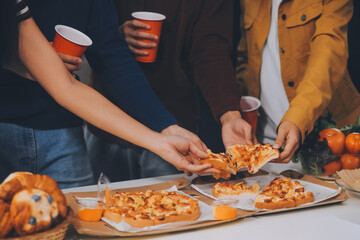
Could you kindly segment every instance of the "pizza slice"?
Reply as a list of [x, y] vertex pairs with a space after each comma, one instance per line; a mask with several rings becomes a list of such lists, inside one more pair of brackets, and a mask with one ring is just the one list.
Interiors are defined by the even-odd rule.
[[222, 183], [215, 183], [212, 188], [212, 193], [214, 197], [219, 198], [227, 198], [236, 197], [242, 194], [246, 194], [247, 193], [252, 194], [256, 194], [260, 191], [260, 187], [258, 184], [252, 185], [254, 186], [249, 187], [243, 182], [241, 182], [234, 184], [228, 182], [224, 182]]
[[297, 181], [293, 181], [289, 178], [284, 177], [282, 178], [275, 178], [271, 183], [266, 186], [263, 190], [257, 197], [255, 201], [255, 207], [259, 209], [271, 209], [290, 208], [294, 207], [310, 202], [314, 202], [314, 196], [311, 192], [305, 191], [305, 187]]
[[233, 145], [228, 148], [227, 151], [231, 156], [231, 158], [236, 164], [237, 169], [240, 169], [244, 167], [248, 167], [248, 172], [252, 174], [257, 173], [260, 168], [270, 161], [278, 158], [280, 155], [278, 150], [270, 146], [270, 144], [260, 145], [262, 144], [256, 144], [254, 145]]
[[209, 156], [209, 157], [205, 159], [201, 159], [200, 161], [202, 164], [209, 163], [211, 164], [213, 168], [220, 170], [220, 174], [213, 174], [213, 176], [217, 179], [222, 178], [226, 179], [230, 178], [231, 174], [235, 175], [237, 171], [236, 164], [233, 162], [228, 154], [220, 153], [218, 154], [212, 153], [210, 149], [208, 149], [207, 152]]

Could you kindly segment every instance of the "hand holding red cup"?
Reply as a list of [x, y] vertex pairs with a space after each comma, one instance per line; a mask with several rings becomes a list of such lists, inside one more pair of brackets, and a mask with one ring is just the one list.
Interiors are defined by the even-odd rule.
[[149, 43], [156, 43], [156, 47], [152, 48], [148, 48], [138, 49], [144, 51], [145, 51], [149, 54], [145, 56], [141, 55], [136, 55], [136, 60], [140, 62], [155, 62], [158, 48], [158, 43], [160, 38], [161, 30], [163, 22], [166, 18], [164, 15], [158, 13], [150, 12], [134, 12], [133, 14], [132, 12], [132, 17], [138, 21], [142, 22], [150, 26], [150, 29], [139, 28], [135, 29], [138, 31], [145, 32], [158, 36], [156, 40], [139, 39], [139, 41], [141, 41]]
[[57, 52], [63, 54], [81, 58], [87, 47], [92, 45], [92, 41], [88, 36], [81, 32], [73, 28], [67, 26], [61, 25], [56, 25], [55, 28], [56, 32], [52, 45], [56, 51]]

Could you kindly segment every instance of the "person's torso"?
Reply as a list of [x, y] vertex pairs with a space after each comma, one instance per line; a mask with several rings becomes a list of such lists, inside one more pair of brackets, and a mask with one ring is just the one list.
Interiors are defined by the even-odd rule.
[[131, 13], [137, 11], [147, 11], [160, 13], [166, 16], [162, 29], [156, 61], [153, 63], [139, 63], [155, 93], [169, 110], [181, 124], [189, 129], [194, 129], [195, 125], [198, 120], [198, 113], [196, 85], [192, 75], [192, 70], [189, 58], [191, 49], [191, 43], [195, 24], [201, 11], [203, 0], [186, 1], [176, 0], [171, 1], [157, 0], [116, 0], [114, 1], [119, 17], [119, 25], [123, 24], [126, 20], [131, 20]]
[[[52, 129], [57, 128], [79, 126], [83, 121], [56, 103], [48, 93], [37, 82], [29, 80], [7, 70], [1, 69], [0, 92], [0, 121], [10, 122], [29, 127], [41, 129]], [[30, 0], [28, 3], [34, 19], [40, 29], [48, 41], [52, 41], [55, 34], [55, 25], [60, 24], [71, 26], [81, 31], [86, 32], [86, 28], [91, 9], [91, 1], [85, 0], [76, 1], [66, 0], [59, 1], [53, 0]], [[52, 67], [46, 66], [46, 62], [44, 62], [44, 67]]]
[[260, 88], [261, 112], [257, 132], [257, 138], [260, 142], [267, 143], [273, 143], [277, 137], [276, 130], [279, 123], [283, 116], [289, 108], [289, 104], [282, 81], [281, 72], [281, 67], [279, 51], [278, 30], [278, 9], [282, 0], [273, 0], [272, 2], [270, 28], [268, 36], [262, 51], [262, 60], [260, 72]]
[[[284, 1], [280, 4], [278, 12], [278, 28], [279, 50], [282, 82], [289, 102], [296, 96], [299, 83], [303, 80], [309, 60], [311, 48], [311, 42], [316, 30], [317, 20], [322, 16], [324, 8], [324, 0], [291, 0], [289, 1]], [[247, 47], [248, 64], [243, 74], [245, 80], [244, 85], [247, 90], [249, 95], [259, 97], [260, 91], [260, 73], [262, 58], [262, 50], [269, 33], [271, 8], [271, 0], [241, 0], [241, 20], [240, 24], [244, 31], [244, 37], [246, 41]], [[354, 106], [345, 102], [351, 102], [354, 97], [359, 101], [358, 93], [352, 84], [347, 72], [338, 87], [333, 94], [333, 98], [327, 110], [333, 113], [335, 118], [339, 120], [339, 124], [345, 122], [345, 118], [350, 115], [354, 110]], [[312, 96], [315, 98], [321, 96]]]

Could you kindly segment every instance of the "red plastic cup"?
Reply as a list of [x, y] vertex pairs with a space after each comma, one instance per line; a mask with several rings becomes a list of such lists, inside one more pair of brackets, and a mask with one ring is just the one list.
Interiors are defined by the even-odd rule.
[[[157, 41], [155, 41], [156, 47], [151, 49], [139, 49], [148, 52], [148, 56], [136, 56], [136, 60], [140, 62], [145, 62], [149, 63], [151, 62], [155, 62], [158, 48], [158, 43], [160, 38], [161, 30], [163, 22], [166, 18], [164, 15], [158, 13], [150, 12], [135, 12], [131, 14], [133, 18], [139, 21], [147, 24], [150, 26], [150, 30], [141, 29], [137, 29], [137, 31], [145, 32], [153, 34], [159, 37]], [[152, 43], [154, 41], [150, 40], [146, 40], [144, 39], [140, 41]]]
[[244, 96], [241, 98], [240, 105], [241, 109], [244, 120], [248, 122], [251, 126], [254, 132], [256, 131], [257, 124], [257, 120], [259, 115], [258, 110], [261, 105], [261, 104], [260, 100], [254, 97], [248, 96]]
[[56, 32], [52, 45], [57, 52], [60, 53], [81, 58], [83, 54], [88, 46], [92, 45], [92, 41], [88, 36], [81, 32], [73, 28], [67, 26], [61, 25], [56, 25], [55, 28]]

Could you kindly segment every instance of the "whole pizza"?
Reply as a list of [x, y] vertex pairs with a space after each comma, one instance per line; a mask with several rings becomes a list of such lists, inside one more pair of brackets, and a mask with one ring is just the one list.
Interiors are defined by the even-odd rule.
[[158, 191], [149, 190], [145, 192], [126, 192], [114, 194], [110, 197], [108, 205], [103, 216], [108, 219], [117, 223], [124, 221], [133, 227], [139, 228], [174, 222], [197, 220], [200, 215], [200, 208], [197, 200], [178, 192]]

